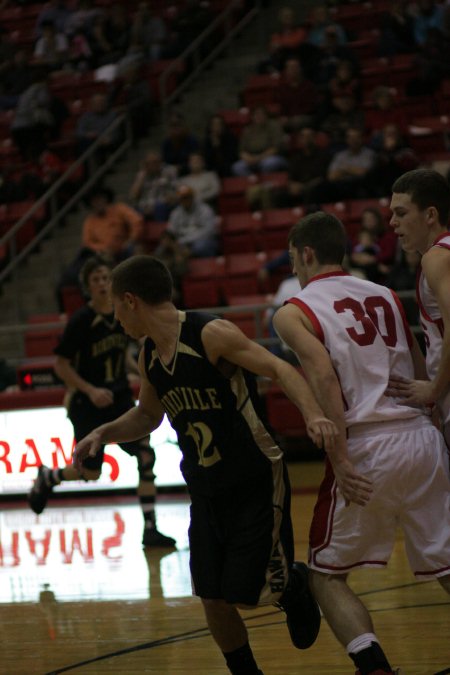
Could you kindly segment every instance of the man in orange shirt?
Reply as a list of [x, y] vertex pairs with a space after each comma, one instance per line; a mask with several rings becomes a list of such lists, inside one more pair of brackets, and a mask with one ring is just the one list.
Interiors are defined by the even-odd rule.
[[142, 233], [143, 223], [143, 216], [126, 204], [121, 202], [113, 202], [113, 192], [107, 188], [97, 188], [89, 196], [90, 213], [86, 218], [83, 224], [82, 237], [82, 246], [94, 252], [104, 254], [110, 257], [116, 262], [124, 259], [135, 253], [136, 245]]
[[141, 214], [123, 202], [115, 202], [113, 191], [106, 187], [100, 186], [93, 189], [89, 195], [87, 201], [90, 211], [83, 222], [81, 247], [76, 257], [63, 272], [57, 285], [56, 292], [57, 301], [61, 312], [66, 311], [63, 299], [63, 288], [67, 287], [80, 286], [79, 279], [79, 273], [87, 259], [96, 253], [105, 257], [113, 265], [139, 252], [139, 241], [143, 228], [143, 218]]

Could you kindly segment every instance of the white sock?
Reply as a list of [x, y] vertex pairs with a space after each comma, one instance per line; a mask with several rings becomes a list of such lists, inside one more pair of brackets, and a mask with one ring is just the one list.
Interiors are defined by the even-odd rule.
[[348, 654], [356, 654], [361, 651], [365, 649], [370, 647], [372, 642], [379, 643], [379, 642], [375, 634], [371, 633], [365, 633], [357, 637], [353, 640], [346, 646], [346, 650]]

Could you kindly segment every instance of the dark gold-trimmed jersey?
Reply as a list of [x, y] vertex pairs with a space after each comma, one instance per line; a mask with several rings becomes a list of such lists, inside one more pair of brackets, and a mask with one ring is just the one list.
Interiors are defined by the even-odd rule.
[[161, 362], [153, 341], [147, 338], [144, 348], [146, 370], [149, 381], [154, 387], [172, 426], [177, 431], [179, 445], [183, 455], [181, 469], [190, 491], [212, 496], [238, 483], [258, 480], [258, 476], [270, 466], [270, 462], [280, 458], [282, 453], [257, 412], [260, 406], [253, 375], [237, 366], [230, 378], [226, 377], [207, 358], [201, 338], [202, 329], [209, 321], [216, 320], [216, 316], [198, 312], [180, 312], [180, 328], [176, 352], [170, 365], [166, 366]]
[[95, 386], [107, 388], [115, 392], [120, 392], [129, 387], [127, 378], [125, 358], [128, 339], [119, 323], [114, 320], [113, 314], [107, 315], [98, 314], [88, 305], [81, 308], [72, 315], [69, 320], [59, 344], [55, 349], [55, 353], [70, 360], [74, 368], [81, 377]]

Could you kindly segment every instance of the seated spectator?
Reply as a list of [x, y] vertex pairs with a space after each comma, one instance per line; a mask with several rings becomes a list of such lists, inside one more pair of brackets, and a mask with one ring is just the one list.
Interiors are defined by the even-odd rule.
[[[111, 125], [117, 118], [117, 112], [112, 109], [108, 106], [108, 100], [106, 94], [98, 93], [92, 96], [89, 109], [80, 116], [75, 131], [79, 153], [83, 154], [92, 143], [98, 139]], [[103, 137], [97, 150], [96, 155], [98, 163], [103, 163], [119, 144], [120, 140], [120, 132], [117, 127]]]
[[414, 63], [415, 69], [415, 75], [406, 83], [405, 92], [408, 96], [425, 96], [434, 93], [439, 87], [442, 80], [450, 77], [450, 6], [446, 6], [443, 12], [443, 24], [441, 29], [434, 27], [428, 28], [426, 39], [415, 59]]
[[94, 253], [98, 253], [107, 256], [116, 263], [134, 254], [142, 234], [143, 218], [139, 213], [124, 203], [114, 201], [114, 196], [112, 190], [105, 188], [95, 188], [89, 196], [88, 201], [90, 212], [84, 221], [82, 229], [82, 247]]
[[53, 152], [45, 148], [38, 157], [27, 163], [24, 169], [21, 183], [25, 191], [28, 198], [38, 198], [45, 193], [58, 178], [64, 173], [65, 167], [61, 159]]
[[210, 257], [216, 255], [218, 250], [218, 219], [212, 208], [207, 204], [197, 199], [192, 188], [186, 185], [180, 185], [177, 192], [178, 204], [170, 214], [167, 228], [167, 232], [171, 234], [180, 245], [187, 248], [191, 257]]
[[307, 41], [314, 46], [321, 48], [325, 46], [327, 38], [327, 33], [331, 27], [335, 33], [338, 45], [345, 45], [347, 41], [347, 37], [345, 29], [338, 23], [332, 19], [329, 8], [325, 5], [318, 5], [311, 11], [310, 18], [310, 27], [307, 36]]
[[240, 159], [233, 164], [232, 170], [234, 175], [243, 176], [259, 173], [266, 173], [286, 170], [287, 163], [281, 152], [283, 138], [281, 125], [279, 120], [271, 118], [264, 106], [256, 106], [252, 112], [250, 123], [243, 129], [239, 144], [239, 151]]
[[324, 35], [324, 41], [320, 48], [315, 47], [317, 50], [312, 68], [315, 75], [314, 81], [319, 85], [324, 86], [335, 76], [338, 62], [345, 60], [353, 63], [355, 73], [359, 73], [359, 62], [355, 54], [348, 45], [340, 43], [338, 32], [335, 26], [331, 25], [325, 28]]
[[57, 137], [63, 120], [67, 114], [67, 110], [63, 102], [53, 96], [48, 86], [48, 73], [46, 69], [41, 67], [36, 67], [33, 71], [33, 83], [20, 95], [11, 127], [12, 136], [24, 160], [34, 160], [45, 148], [49, 140]]
[[367, 184], [367, 177], [375, 163], [375, 152], [364, 144], [363, 134], [361, 129], [357, 127], [350, 127], [346, 133], [346, 148], [336, 153], [332, 159], [327, 172], [327, 179], [314, 190], [316, 201], [320, 203], [325, 203], [348, 199], [364, 198], [369, 196]]
[[[401, 250], [400, 259], [392, 266], [385, 280], [385, 285], [396, 291], [414, 290], [416, 286], [417, 274], [420, 265], [421, 255], [416, 251], [405, 251]], [[418, 310], [417, 306], [413, 316], [407, 316], [408, 321], [413, 325], [419, 323]]]
[[331, 101], [336, 97], [348, 95], [352, 96], [356, 101], [360, 101], [361, 97], [361, 85], [359, 76], [352, 61], [344, 60], [339, 60], [336, 65], [335, 75], [329, 80], [326, 91], [327, 99]]
[[131, 126], [133, 140], [137, 141], [148, 133], [153, 111], [151, 90], [147, 80], [142, 76], [142, 65], [138, 59], [127, 64], [118, 67], [118, 75], [113, 84], [109, 94], [109, 105], [116, 107], [121, 106], [123, 110], [127, 113]]
[[269, 54], [269, 60], [266, 69], [274, 71], [281, 71], [286, 60], [297, 55], [299, 47], [305, 40], [307, 32], [305, 28], [298, 23], [294, 10], [288, 6], [284, 6], [279, 10], [278, 17], [278, 25], [275, 31], [270, 35], [268, 48]]
[[137, 10], [134, 16], [131, 30], [132, 40], [143, 47], [146, 59], [153, 61], [159, 60], [170, 56], [169, 43], [169, 32], [166, 22], [162, 16], [155, 11], [151, 2], [140, 2]]
[[397, 239], [393, 231], [387, 227], [385, 220], [381, 212], [375, 208], [366, 208], [361, 215], [361, 225], [357, 240], [354, 244], [350, 256], [350, 269], [357, 269], [366, 279], [379, 283], [384, 283], [394, 263], [397, 249]]
[[35, 32], [37, 36], [41, 36], [43, 31], [44, 24], [49, 21], [53, 24], [57, 33], [67, 34], [67, 28], [72, 14], [72, 10], [68, 8], [66, 0], [48, 0], [43, 6], [37, 17]]
[[92, 25], [94, 18], [102, 13], [102, 8], [94, 6], [93, 0], [78, 0], [77, 5], [70, 15], [65, 25], [65, 32], [67, 36], [72, 36], [78, 33], [84, 35], [88, 35]]
[[0, 109], [5, 110], [9, 110], [15, 108], [18, 103], [20, 95], [33, 83], [34, 75], [33, 70], [29, 65], [29, 57], [25, 49], [17, 49], [14, 53], [12, 63], [0, 75]]
[[289, 58], [285, 62], [279, 85], [278, 99], [280, 106], [281, 115], [280, 120], [285, 131], [290, 132], [309, 124], [313, 121], [319, 101], [319, 94], [313, 82], [307, 79], [304, 75], [299, 59], [295, 58]]
[[414, 34], [414, 20], [409, 8], [410, 3], [406, 0], [392, 0], [388, 9], [382, 16], [380, 24], [380, 31], [378, 51], [380, 56], [391, 56], [403, 53], [411, 53], [416, 50], [416, 46]]
[[190, 255], [190, 251], [188, 247], [183, 245], [178, 241], [173, 233], [166, 231], [161, 236], [158, 246], [152, 254], [163, 262], [169, 270], [171, 274], [173, 282], [173, 286], [174, 300], [182, 304], [183, 303], [182, 288], [182, 280], [188, 270], [188, 260]]
[[353, 95], [349, 93], [341, 93], [334, 96], [331, 102], [331, 107], [329, 112], [320, 124], [320, 129], [328, 135], [330, 139], [330, 149], [332, 153], [341, 150], [345, 146], [348, 128], [364, 128], [364, 112]]
[[103, 13], [95, 15], [92, 19], [87, 37], [91, 54], [91, 62], [93, 68], [98, 68], [104, 65], [116, 63], [123, 55], [123, 50], [112, 42], [108, 36], [107, 27], [107, 20], [105, 15]]
[[81, 247], [75, 258], [63, 272], [57, 286], [56, 292], [58, 304], [60, 311], [64, 311], [62, 289], [67, 286], [80, 286], [79, 277], [80, 272], [86, 260], [94, 254], [100, 254], [115, 264], [139, 252], [139, 241], [142, 235], [143, 219], [141, 215], [125, 203], [114, 201], [114, 192], [107, 187], [94, 187], [86, 199], [89, 208], [89, 212], [82, 225], [82, 232]]
[[366, 111], [365, 116], [365, 128], [370, 133], [381, 130], [386, 124], [392, 123], [395, 124], [403, 134], [408, 129], [408, 120], [404, 108], [399, 105], [394, 92], [391, 88], [383, 85], [379, 85], [373, 89], [372, 93], [373, 107]]
[[[192, 43], [211, 23], [215, 17], [214, 13], [209, 4], [200, 0], [185, 0], [179, 8], [171, 24], [171, 28], [175, 36], [177, 55], [183, 53]], [[215, 45], [213, 41], [216, 37], [212, 36], [205, 46], [206, 53]]]
[[33, 56], [36, 64], [47, 66], [50, 70], [59, 70], [63, 68], [67, 62], [69, 54], [69, 43], [67, 38], [64, 33], [57, 32], [54, 24], [49, 19], [41, 23], [41, 36], [36, 43]]
[[225, 123], [224, 119], [220, 115], [216, 114], [210, 117], [206, 129], [205, 137], [203, 143], [203, 152], [205, 159], [207, 169], [211, 171], [215, 171], [220, 178], [230, 176], [232, 172], [232, 165], [238, 158], [238, 140]]
[[176, 167], [163, 164], [160, 152], [154, 149], [147, 153], [140, 169], [136, 175], [130, 190], [129, 196], [135, 208], [148, 220], [163, 222], [167, 221], [169, 214], [176, 202], [177, 176]]
[[434, 29], [441, 30], [443, 26], [443, 22], [444, 4], [439, 3], [435, 0], [419, 0], [415, 3], [414, 14], [414, 37], [416, 45], [420, 48], [424, 46], [426, 42], [429, 30]]
[[105, 35], [107, 40], [120, 55], [125, 55], [131, 43], [131, 29], [130, 20], [127, 14], [126, 7], [120, 2], [114, 2], [108, 7], [105, 22]]
[[199, 200], [207, 203], [215, 209], [217, 205], [217, 200], [221, 187], [218, 175], [215, 171], [205, 169], [205, 161], [202, 153], [192, 153], [189, 158], [189, 171], [181, 180], [183, 184], [191, 187], [194, 191], [195, 195]]
[[328, 146], [324, 147], [317, 143], [317, 134], [313, 128], [305, 127], [295, 134], [295, 146], [288, 159], [288, 172], [289, 178], [287, 190], [281, 197], [280, 206], [295, 206], [299, 204], [311, 204], [314, 200], [314, 190], [316, 186], [322, 183], [326, 176], [327, 170], [331, 157]]
[[188, 163], [190, 154], [199, 151], [200, 144], [196, 136], [190, 131], [185, 119], [180, 113], [172, 113], [169, 118], [167, 131], [161, 145], [161, 151], [163, 162], [175, 167], [179, 176], [184, 175], [188, 172]]
[[394, 124], [386, 124], [381, 131], [373, 135], [369, 145], [376, 153], [375, 163], [367, 178], [368, 184], [372, 196], [381, 197], [390, 195], [392, 186], [396, 179], [404, 173], [418, 167], [419, 163], [419, 159], [412, 148], [409, 147], [405, 139], [401, 134], [399, 128]]

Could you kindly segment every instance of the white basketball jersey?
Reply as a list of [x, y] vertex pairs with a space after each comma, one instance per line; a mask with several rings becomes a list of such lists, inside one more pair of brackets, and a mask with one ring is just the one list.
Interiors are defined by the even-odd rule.
[[401, 399], [385, 396], [390, 375], [406, 378], [414, 378], [414, 369], [410, 349], [412, 337], [400, 300], [390, 289], [352, 276], [345, 272], [334, 272], [315, 276], [290, 302], [297, 305], [311, 321], [317, 336], [327, 349], [340, 382], [344, 401], [347, 427], [362, 424], [411, 418], [424, 414], [424, 410], [404, 405]]
[[[426, 358], [427, 374], [431, 380], [436, 374], [441, 357], [444, 327], [442, 317], [436, 300], [433, 293], [430, 288], [422, 270], [420, 270], [418, 277], [416, 290], [417, 300], [420, 311], [420, 321], [424, 334], [426, 346]], [[445, 421], [450, 420], [450, 391], [439, 402], [441, 410]], [[438, 237], [432, 246], [448, 249], [450, 252], [450, 233], [444, 233]]]

